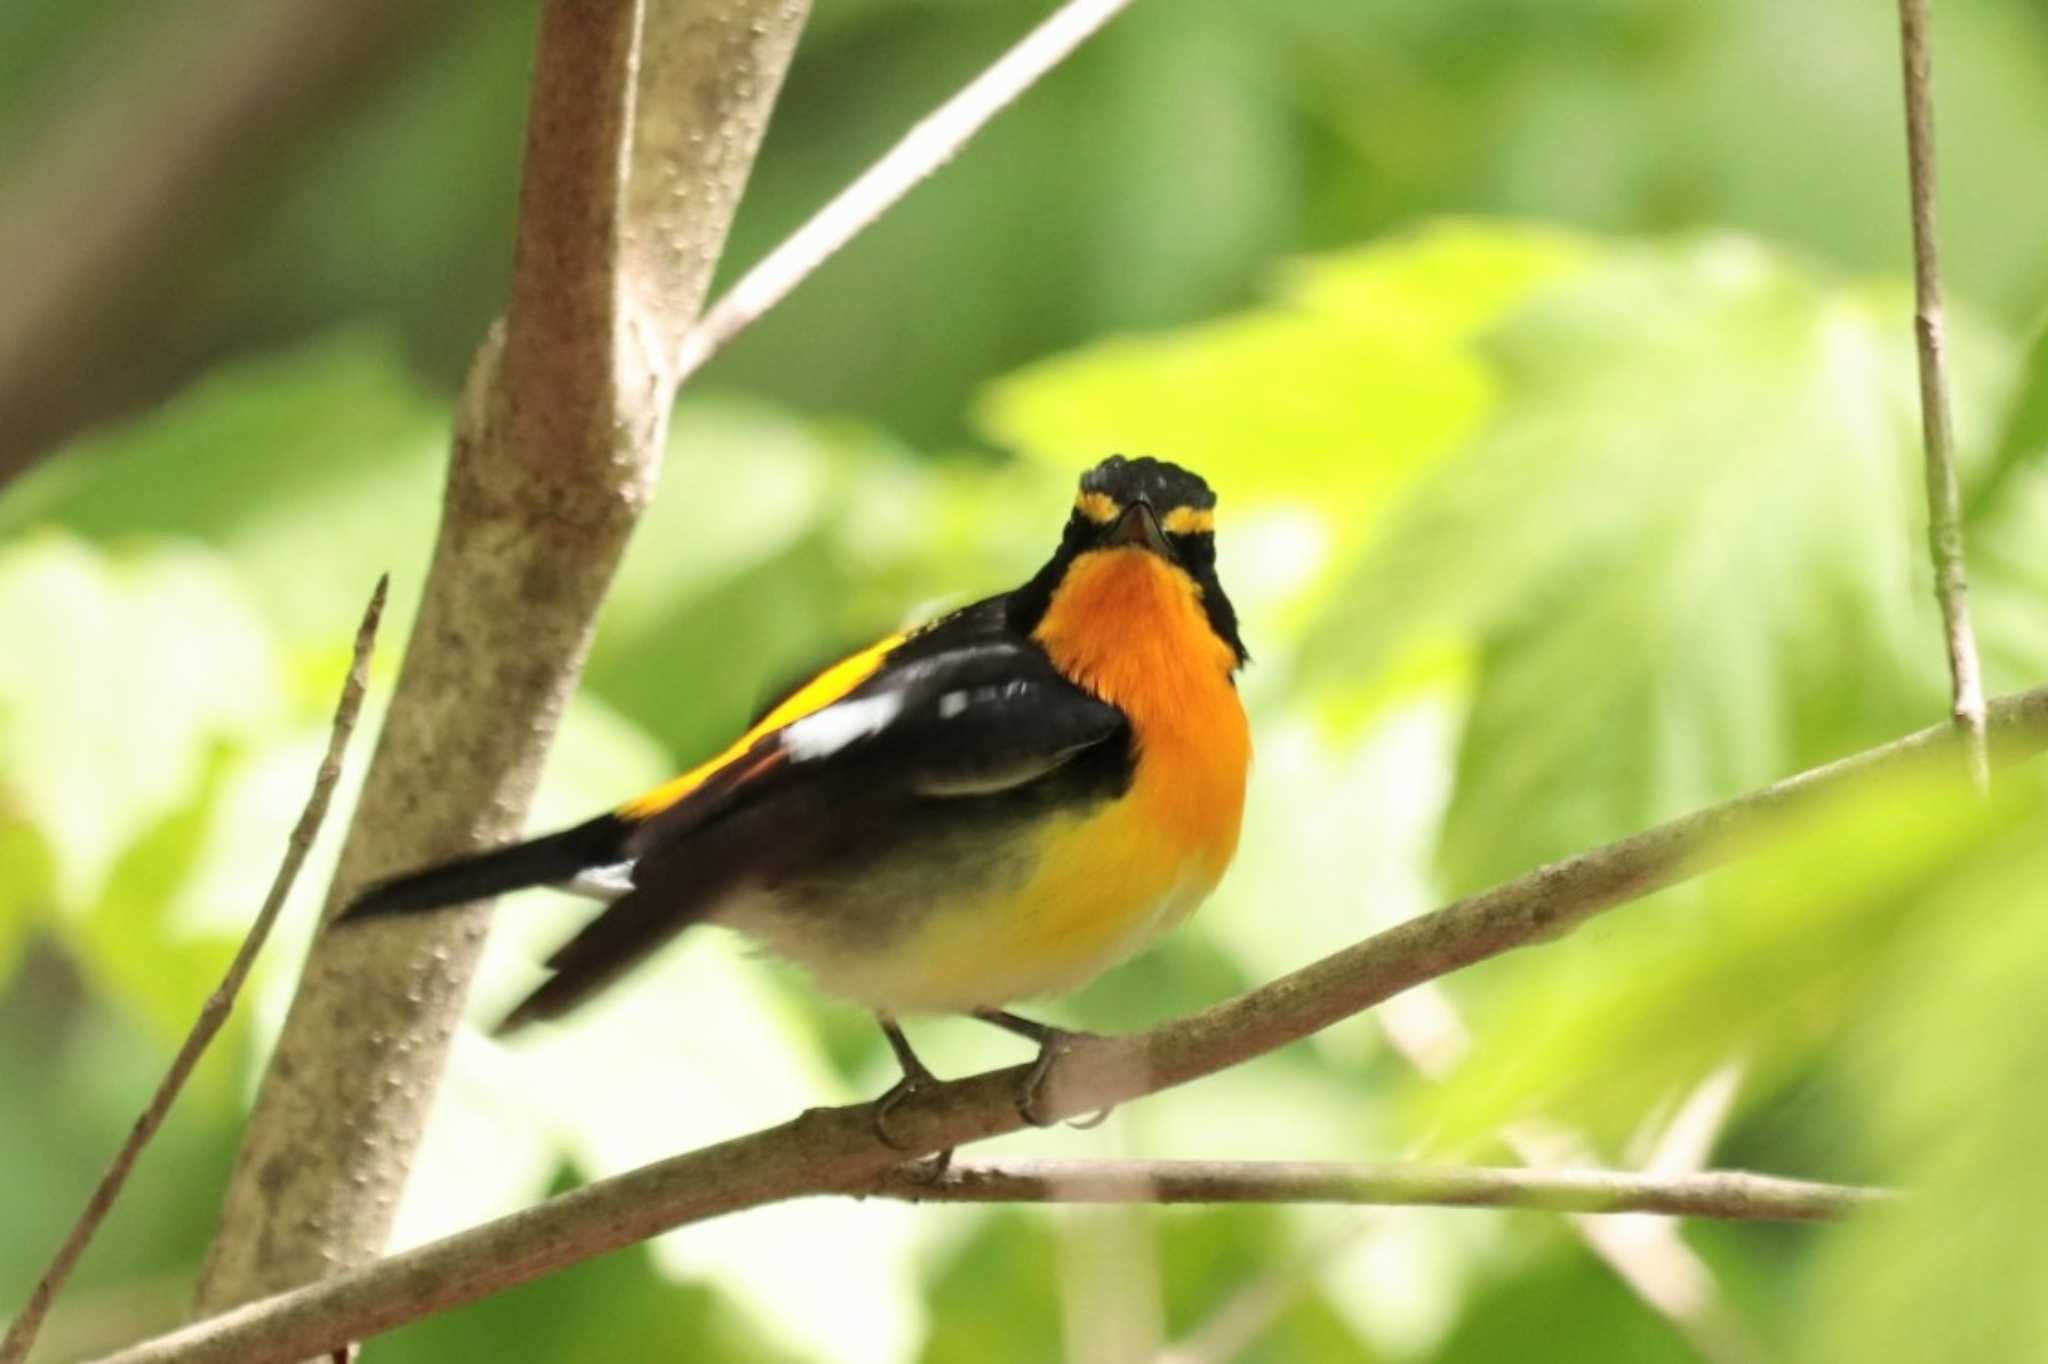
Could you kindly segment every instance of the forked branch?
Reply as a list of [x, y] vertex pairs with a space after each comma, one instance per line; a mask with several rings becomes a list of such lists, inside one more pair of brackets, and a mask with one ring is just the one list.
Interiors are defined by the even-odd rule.
[[[1955, 744], [1956, 729], [1944, 724], [1547, 867], [1394, 927], [1254, 991], [1141, 1034], [1082, 1045], [1064, 1057], [1042, 1091], [1040, 1108], [1046, 1117], [1072, 1116], [1130, 1100], [1242, 1063], [1365, 1010], [1405, 989], [1488, 957], [1559, 935], [1594, 914], [1669, 886], [1737, 854], [1743, 839], [1789, 809], [1872, 775], [1905, 769]], [[800, 1196], [874, 1193], [904, 1156], [875, 1140], [870, 1105], [812, 1110], [784, 1124], [588, 1185], [521, 1212], [314, 1284], [237, 1309], [108, 1357], [102, 1364], [282, 1364], [482, 1297], [691, 1222]], [[1027, 1067], [1012, 1067], [936, 1086], [894, 1113], [891, 1134], [914, 1153], [957, 1147], [1019, 1129], [1016, 1091]], [[1997, 701], [1989, 713], [1993, 757], [2018, 759], [2048, 747], [2048, 686]]]
[[1937, 233], [1937, 158], [1934, 127], [1929, 0], [1899, 0], [1916, 300], [1915, 321], [1931, 552], [1937, 597], [1941, 608], [1952, 691], [1953, 720], [1966, 736], [1964, 751], [1971, 775], [1980, 792], [1988, 788], [1989, 767], [1985, 749], [1985, 701], [1979, 658], [1968, 607], [1961, 509], [1947, 363], [1947, 341]]

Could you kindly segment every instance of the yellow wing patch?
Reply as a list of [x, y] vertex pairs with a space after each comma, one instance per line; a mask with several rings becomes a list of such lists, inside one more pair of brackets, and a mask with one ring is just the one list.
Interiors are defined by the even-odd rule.
[[887, 655], [907, 639], [908, 632], [897, 632], [827, 668], [774, 707], [722, 752], [708, 761], [617, 808], [616, 813], [625, 819], [648, 819], [684, 799], [717, 772], [747, 752], [760, 738], [838, 701], [877, 672]]

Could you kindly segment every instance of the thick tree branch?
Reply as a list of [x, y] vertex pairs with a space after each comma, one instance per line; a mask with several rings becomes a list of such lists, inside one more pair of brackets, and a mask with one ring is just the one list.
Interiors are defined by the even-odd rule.
[[925, 1182], [910, 1166], [891, 1169], [871, 1192], [909, 1202], [1226, 1204], [1263, 1203], [1510, 1208], [1586, 1214], [1644, 1213], [1723, 1220], [1834, 1221], [1891, 1197], [1884, 1191], [1724, 1170], [1670, 1175], [1592, 1168], [1545, 1169], [1285, 1161], [1008, 1160], [958, 1163], [936, 1182]]
[[[1410, 987], [1490, 956], [1555, 936], [1603, 910], [1664, 888], [1736, 854], [1745, 835], [1796, 805], [1870, 775], [1904, 769], [1954, 744], [1957, 731], [1944, 724], [1552, 865], [1395, 927], [1247, 994], [1141, 1034], [1083, 1044], [1064, 1057], [1040, 1095], [1047, 1118], [1077, 1115], [1198, 1078], [1296, 1041]], [[237, 1310], [111, 1356], [103, 1364], [264, 1364], [291, 1360], [467, 1302], [688, 1223], [798, 1196], [870, 1192], [903, 1157], [874, 1140], [871, 1105], [809, 1111], [790, 1122], [591, 1184], [505, 1218]], [[1029, 1067], [1019, 1066], [938, 1085], [892, 1114], [891, 1134], [914, 1153], [966, 1145], [1022, 1126], [1014, 1096]], [[2032, 756], [2048, 744], [2048, 686], [1999, 700], [1989, 711], [1993, 754], [2003, 760]]]
[[911, 190], [951, 160], [991, 120], [1129, 5], [1129, 0], [1070, 0], [913, 128], [888, 151], [729, 288], [682, 339], [672, 373], [677, 383], [694, 373]]
[[[544, 754], [583, 662], [596, 614], [658, 466], [666, 417], [657, 353], [641, 333], [653, 324], [679, 331], [699, 304], [808, 5], [802, 0], [735, 0], [707, 12], [682, 0], [550, 0], [544, 7], [527, 139], [517, 255], [506, 324], [480, 352], [458, 420], [441, 530], [406, 660], [328, 900], [330, 914], [369, 878], [517, 834]], [[249, 1125], [199, 1294], [209, 1310], [292, 1286], [376, 1257], [387, 1233], [486, 931], [483, 906], [316, 938]], [[638, 87], [640, 126], [665, 130], [657, 146], [633, 141], [644, 9], [648, 40], [670, 61], [670, 30], [689, 23], [730, 39], [683, 46], [707, 66], [664, 65], [658, 87]], [[690, 203], [663, 216], [659, 245], [632, 245], [631, 206], [674, 198]], [[675, 138], [723, 147], [716, 162], [665, 154]], [[746, 64], [723, 64], [734, 49], [753, 54]], [[637, 273], [666, 272], [658, 286]]]
[[388, 576], [377, 583], [354, 641], [352, 663], [344, 679], [327, 746], [305, 806], [288, 839], [284, 856], [262, 905], [219, 984], [206, 1001], [166, 1073], [30, 1297], [0, 1343], [0, 1364], [17, 1364], [26, 1358], [54, 1299], [124, 1187], [138, 1157], [156, 1133], [210, 1043], [224, 1025], [323, 824], [361, 708], [371, 656], [388, 591]]
[[1988, 787], [1989, 767], [1984, 748], [1985, 703], [1979, 658], [1968, 608], [1962, 522], [1947, 369], [1947, 348], [1937, 232], [1937, 163], [1932, 90], [1929, 0], [1899, 0], [1916, 300], [1916, 334], [1929, 517], [1929, 533], [1936, 594], [1941, 607], [1952, 686], [1953, 720], [1966, 736], [1965, 757], [1980, 792]]

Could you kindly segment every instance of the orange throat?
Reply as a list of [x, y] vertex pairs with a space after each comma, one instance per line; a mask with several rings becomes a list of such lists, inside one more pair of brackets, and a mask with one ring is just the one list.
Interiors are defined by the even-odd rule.
[[1133, 728], [1138, 768], [1129, 798], [1143, 825], [1142, 833], [1188, 861], [1211, 885], [1229, 865], [1237, 844], [1251, 749], [1248, 725], [1231, 675], [1237, 663], [1235, 652], [1211, 627], [1193, 578], [1161, 557], [1139, 547], [1086, 552], [1072, 562], [1034, 635], [1063, 675], [1126, 713]]

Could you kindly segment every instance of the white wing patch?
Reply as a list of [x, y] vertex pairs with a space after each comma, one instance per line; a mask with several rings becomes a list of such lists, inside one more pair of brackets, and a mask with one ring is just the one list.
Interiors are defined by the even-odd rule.
[[792, 724], [782, 731], [781, 745], [792, 761], [800, 762], [816, 760], [832, 755], [855, 741], [878, 734], [901, 711], [903, 699], [900, 693], [888, 692], [829, 706]]
[[1032, 685], [1028, 682], [1020, 679], [998, 684], [990, 684], [946, 692], [938, 698], [937, 711], [940, 719], [950, 719], [961, 715], [972, 705], [986, 705], [999, 700], [1012, 699], [1023, 695]]

